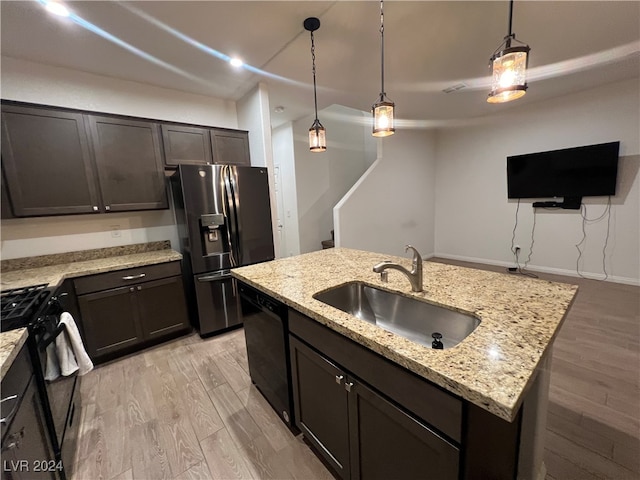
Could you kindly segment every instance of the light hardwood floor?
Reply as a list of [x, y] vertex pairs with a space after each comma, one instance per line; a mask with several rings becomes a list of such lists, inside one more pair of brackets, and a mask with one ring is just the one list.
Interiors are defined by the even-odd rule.
[[243, 333], [242, 329], [205, 340], [194, 334], [99, 367], [81, 379], [82, 422], [73, 480], [124, 479], [148, 480], [167, 479], [333, 479], [331, 475], [300, 438], [292, 435], [250, 381]]
[[[82, 424], [73, 480], [113, 479], [224, 479], [228, 478], [331, 479], [331, 475], [300, 438], [293, 436], [250, 382], [242, 329], [205, 340], [194, 334], [97, 368], [82, 379]], [[540, 274], [540, 278], [579, 284], [580, 291], [556, 341], [553, 357], [545, 458], [548, 480], [640, 479], [640, 288], [604, 282]], [[500, 271], [505, 269], [461, 262], [446, 262]]]

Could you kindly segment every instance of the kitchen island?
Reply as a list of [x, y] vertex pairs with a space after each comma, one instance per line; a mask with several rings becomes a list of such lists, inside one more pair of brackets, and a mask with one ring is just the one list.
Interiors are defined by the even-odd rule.
[[[289, 306], [295, 312], [387, 360], [444, 391], [462, 402], [464, 412], [476, 407], [507, 424], [517, 424], [519, 443], [518, 477], [535, 478], [543, 474], [541, 444], [548, 387], [548, 364], [554, 339], [577, 292], [577, 286], [551, 282], [430, 262], [424, 262], [423, 292], [412, 292], [407, 278], [399, 272], [391, 271], [385, 284], [371, 268], [382, 260], [392, 260], [410, 268], [410, 260], [381, 254], [341, 248], [335, 248], [236, 269], [231, 272], [239, 280], [258, 289]], [[359, 319], [313, 298], [314, 294], [352, 281], [358, 281], [372, 286], [476, 316], [481, 322], [467, 338], [452, 348], [436, 350], [418, 344]], [[464, 433], [460, 435], [459, 446], [464, 451]], [[468, 413], [463, 413], [461, 430], [466, 432], [464, 422]], [[466, 477], [473, 476], [467, 469]]]

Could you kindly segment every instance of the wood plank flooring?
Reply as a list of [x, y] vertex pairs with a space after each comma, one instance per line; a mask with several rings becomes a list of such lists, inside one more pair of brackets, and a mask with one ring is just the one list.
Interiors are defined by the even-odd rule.
[[[555, 342], [551, 370], [550, 400], [547, 421], [545, 460], [547, 471], [547, 480], [640, 479], [640, 288], [632, 286], [573, 277], [536, 273], [541, 279], [575, 284], [579, 285], [579, 292]], [[446, 263], [502, 272], [505, 268], [450, 260], [434, 259]]]
[[[194, 334], [99, 367], [82, 379], [82, 424], [73, 480], [227, 479], [242, 478], [279, 479], [329, 479], [333, 478], [302, 440], [289, 432], [249, 380], [243, 331], [238, 330], [205, 340]], [[548, 480], [640, 479], [640, 288], [606, 282], [540, 274], [543, 279], [579, 284], [580, 291], [555, 343], [552, 365], [550, 400], [547, 422], [545, 461]], [[503, 272], [504, 268], [442, 260], [449, 263]]]
[[293, 436], [250, 381], [243, 330], [239, 329], [204, 341], [194, 334], [99, 367], [81, 379], [82, 419], [79, 444], [72, 476], [73, 480], [240, 479], [328, 479], [333, 478], [300, 437]]

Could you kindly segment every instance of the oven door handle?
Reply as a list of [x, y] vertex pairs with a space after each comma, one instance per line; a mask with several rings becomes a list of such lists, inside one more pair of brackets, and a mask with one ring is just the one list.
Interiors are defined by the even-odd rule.
[[19, 395], [11, 395], [0, 400], [0, 403], [3, 403], [7, 401], [14, 400], [15, 400], [15, 402], [12, 409], [8, 415], [6, 417], [0, 418], [0, 424], [3, 424], [8, 425], [10, 421], [15, 414], [20, 403], [19, 399]]
[[45, 351], [50, 344], [54, 342], [57, 337], [64, 332], [65, 328], [65, 324], [59, 324], [53, 332], [39, 343], [39, 347], [40, 351]]

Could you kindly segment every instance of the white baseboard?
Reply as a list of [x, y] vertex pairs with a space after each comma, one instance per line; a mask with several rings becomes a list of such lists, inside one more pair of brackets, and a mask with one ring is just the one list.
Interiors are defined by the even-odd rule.
[[[506, 262], [495, 260], [480, 258], [463, 256], [437, 252], [426, 258], [437, 257], [454, 260], [470, 262], [498, 266], [502, 266], [506, 268], [515, 266], [513, 262]], [[527, 265], [527, 271], [553, 274], [581, 278], [575, 270], [570, 270], [550, 267], [531, 265]], [[614, 276], [610, 276], [605, 280], [609, 282], [625, 284], [636, 286], [640, 286], [640, 279], [626, 277]], [[603, 275], [585, 272], [581, 272], [583, 278], [597, 280], [603, 280]]]

